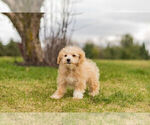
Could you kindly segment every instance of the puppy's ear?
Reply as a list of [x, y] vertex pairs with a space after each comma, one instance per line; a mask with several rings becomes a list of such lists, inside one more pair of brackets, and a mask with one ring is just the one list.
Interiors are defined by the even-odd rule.
[[81, 50], [79, 54], [79, 64], [83, 63], [85, 60], [85, 54], [83, 50]]
[[57, 60], [57, 64], [60, 64], [63, 54], [63, 50], [61, 50], [58, 55]]

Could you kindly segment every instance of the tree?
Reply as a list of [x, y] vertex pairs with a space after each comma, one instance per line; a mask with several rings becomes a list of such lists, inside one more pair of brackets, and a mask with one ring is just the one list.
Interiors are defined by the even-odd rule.
[[18, 47], [18, 43], [17, 43], [12, 40], [11, 39], [7, 45], [3, 45], [1, 41], [0, 44], [0, 56], [12, 56], [13, 57], [20, 56], [19, 48]]
[[[43, 14], [44, 13], [40, 13], [40, 9], [43, 2], [43, 0], [35, 0], [37, 1], [31, 0], [3, 0], [10, 8], [12, 11], [12, 13], [2, 13], [4, 14], [9, 18], [18, 32], [22, 40], [20, 47], [20, 50], [22, 54], [25, 64], [34, 65], [38, 65], [43, 63], [44, 61], [44, 57], [43, 53], [39, 39], [39, 35], [40, 23], [41, 18]], [[28, 13], [31, 12], [33, 13]]]
[[121, 46], [124, 47], [129, 47], [133, 45], [133, 37], [129, 34], [127, 34], [123, 36], [121, 42]]
[[103, 50], [104, 52], [102, 53], [104, 53], [103, 57], [107, 59], [149, 59], [149, 54], [145, 47], [145, 46], [144, 42], [142, 45], [140, 45], [136, 43], [134, 43], [134, 38], [129, 34], [125, 34], [127, 35], [123, 35], [121, 40], [120, 43], [121, 46], [109, 46], [109, 45]]
[[[70, 0], [62, 0], [60, 3], [60, 7], [54, 4], [54, 0], [51, 0], [51, 10], [50, 14], [46, 14], [49, 15], [50, 15], [51, 20], [47, 19], [46, 15], [45, 16], [44, 20], [45, 24], [44, 28], [45, 34], [45, 54], [46, 62], [51, 66], [57, 67], [57, 58], [59, 51], [69, 43], [71, 39], [72, 34], [73, 34], [75, 22], [74, 17], [78, 13], [74, 13], [73, 9], [73, 5], [74, 3]], [[55, 8], [57, 8], [57, 10], [60, 10], [59, 15], [58, 13], [56, 14]], [[50, 25], [47, 25], [47, 22], [50, 22]], [[69, 28], [71, 28], [71, 30], [69, 33]], [[48, 27], [50, 28], [47, 28]]]
[[88, 41], [85, 45], [83, 49], [85, 52], [87, 58], [93, 58], [91, 59], [99, 58], [99, 55], [100, 49], [92, 43]]
[[145, 44], [144, 42], [140, 48], [140, 55], [142, 59], [149, 59], [149, 54], [147, 50], [146, 49]]
[[5, 56], [14, 56], [12, 57], [20, 56], [19, 48], [18, 47], [17, 42], [16, 44], [13, 40], [9, 40], [11, 41], [6, 45], [5, 46], [4, 48]]
[[120, 44], [121, 42], [121, 58], [124, 59], [130, 59], [137, 58], [132, 54], [136, 54], [132, 52], [135, 50], [132, 48], [136, 48], [132, 46], [134, 46], [133, 41], [134, 41], [133, 37], [129, 34], [124, 34], [126, 35], [123, 35]]
[[122, 50], [119, 46], [113, 46], [107, 45], [107, 47], [103, 49], [103, 58], [106, 59], [120, 59], [121, 58], [121, 54]]
[[0, 43], [0, 56], [4, 56], [5, 52], [4, 54], [4, 47], [1, 41]]

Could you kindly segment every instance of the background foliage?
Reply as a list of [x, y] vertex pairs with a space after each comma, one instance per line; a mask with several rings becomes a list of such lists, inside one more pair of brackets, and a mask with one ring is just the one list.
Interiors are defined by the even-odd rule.
[[88, 58], [92, 58], [95, 59], [93, 58], [108, 59], [150, 59], [150, 54], [149, 56], [148, 50], [146, 50], [144, 42], [142, 45], [140, 45], [134, 42], [134, 38], [129, 34], [125, 34], [127, 35], [123, 35], [121, 40], [118, 46], [112, 45], [112, 46], [108, 44], [107, 47], [101, 47], [94, 45], [92, 41], [87, 41], [87, 42], [84, 46], [83, 48], [86, 53], [86, 55]]
[[10, 40], [10, 41], [7, 45], [3, 45], [1, 41], [0, 44], [0, 56], [15, 56], [13, 57], [17, 56], [20, 56], [20, 52], [18, 46], [18, 44], [12, 40]]
[[[134, 42], [134, 38], [129, 34], [125, 34], [127, 35], [123, 35], [121, 40], [120, 41], [118, 46], [114, 45], [109, 45], [109, 44], [105, 47], [101, 47], [94, 44], [92, 40], [87, 41], [83, 48], [83, 49], [85, 52], [87, 57], [93, 59], [127, 59], [143, 59], [145, 60], [150, 59], [150, 55], [148, 51], [146, 48], [144, 43], [140, 45]], [[0, 41], [0, 56], [19, 56], [21, 55], [18, 47], [18, 43], [17, 43], [12, 40], [10, 40], [10, 41], [7, 45], [3, 45]]]

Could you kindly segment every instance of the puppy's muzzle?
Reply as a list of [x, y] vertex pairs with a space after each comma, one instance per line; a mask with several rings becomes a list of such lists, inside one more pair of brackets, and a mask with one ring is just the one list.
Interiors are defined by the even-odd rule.
[[67, 64], [71, 64], [71, 60], [69, 59], [67, 59]]

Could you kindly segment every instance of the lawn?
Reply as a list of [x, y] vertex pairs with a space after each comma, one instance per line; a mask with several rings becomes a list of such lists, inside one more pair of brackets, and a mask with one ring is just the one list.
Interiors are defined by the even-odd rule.
[[14, 59], [12, 58], [4, 57], [0, 59], [0, 111], [3, 112], [150, 112], [150, 61], [129, 61], [95, 60], [95, 61], [100, 69], [101, 74], [100, 81], [101, 86], [99, 95], [95, 97], [91, 97], [88, 95], [88, 91], [85, 92], [84, 99], [80, 100], [73, 100], [72, 98], [73, 90], [68, 90], [64, 97], [60, 100], [56, 100], [50, 99], [50, 95], [56, 90], [56, 85], [57, 69], [48, 67], [26, 67], [18, 66], [13, 63]]

